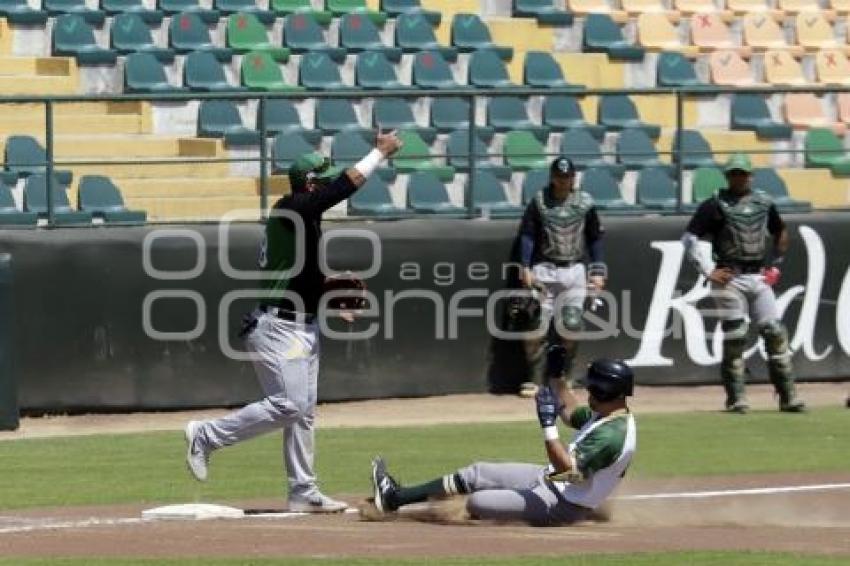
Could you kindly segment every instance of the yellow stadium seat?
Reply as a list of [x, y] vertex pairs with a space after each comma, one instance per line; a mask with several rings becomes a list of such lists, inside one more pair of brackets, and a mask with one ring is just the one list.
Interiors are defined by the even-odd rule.
[[682, 13], [690, 15], [690, 14], [703, 13], [718, 13], [723, 14], [725, 18], [731, 17], [732, 11], [722, 10], [719, 9], [713, 0], [674, 0], [674, 7]]
[[578, 15], [584, 15], [594, 13], [609, 14], [616, 23], [626, 23], [628, 20], [628, 14], [624, 11], [612, 9], [607, 0], [566, 0], [567, 9]]
[[667, 9], [664, 5], [661, 0], [622, 0], [621, 3], [623, 10], [630, 14], [652, 13], [661, 12], [667, 12]]
[[818, 1], [819, 0], [779, 0], [778, 4], [778, 8], [789, 14], [797, 14], [803, 12], [822, 12], [826, 13], [831, 11], [822, 9]]
[[720, 49], [736, 49], [746, 54], [749, 54], [749, 49], [739, 46], [732, 34], [728, 25], [724, 22], [720, 13], [699, 13], [693, 15], [690, 22], [691, 36], [692, 43], [700, 48], [704, 51], [710, 51]]
[[765, 12], [772, 11], [772, 9], [768, 3], [768, 0], [728, 0], [727, 8], [733, 11], [737, 14], [745, 14], [755, 12]]
[[816, 63], [815, 65], [817, 77], [817, 81], [822, 84], [833, 85], [850, 85], [850, 62], [842, 49], [827, 49], [818, 52], [815, 59]]
[[698, 48], [681, 42], [677, 28], [671, 21], [666, 13], [643, 13], [638, 16], [638, 38], [639, 44], [649, 49], [679, 52], [687, 56], [694, 57], [700, 52]]
[[843, 136], [846, 132], [847, 128], [845, 124], [833, 121], [826, 116], [821, 100], [812, 93], [786, 93], [785, 98], [785, 113], [787, 122], [797, 129], [807, 129], [811, 127], [830, 128], [837, 136]]
[[736, 50], [719, 50], [711, 53], [709, 59], [712, 81], [714, 84], [726, 86], [753, 86], [759, 84], [754, 78], [750, 66]]
[[842, 92], [837, 95], [838, 117], [840, 121], [846, 124], [850, 124], [850, 93]]
[[771, 84], [782, 85], [802, 85], [809, 84], [803, 73], [802, 67], [789, 51], [783, 50], [770, 50], [764, 53], [764, 64], [766, 81]]
[[839, 14], [845, 15], [850, 13], [850, 0], [832, 0], [830, 5], [833, 10]]
[[826, 48], [838, 47], [839, 43], [836, 39], [834, 31], [831, 25], [824, 14], [820, 12], [801, 12], [796, 17], [796, 23], [797, 43], [809, 50], [816, 50]]
[[751, 13], [744, 16], [744, 43], [752, 48], [768, 50], [769, 49], [779, 50], [780, 49], [793, 51], [795, 55], [802, 55], [804, 50], [798, 46], [791, 47], [786, 41], [783, 30], [777, 21], [770, 14], [764, 13]]

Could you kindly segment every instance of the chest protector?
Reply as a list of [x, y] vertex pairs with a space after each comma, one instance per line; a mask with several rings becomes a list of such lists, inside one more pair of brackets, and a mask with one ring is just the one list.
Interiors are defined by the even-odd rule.
[[543, 233], [542, 237], [541, 248], [544, 259], [555, 261], [578, 261], [584, 256], [584, 230], [587, 212], [593, 207], [593, 200], [587, 193], [580, 191], [573, 191], [564, 202], [547, 205], [548, 189], [536, 193], [536, 202], [539, 213]]
[[767, 195], [760, 191], [753, 190], [750, 194], [736, 201], [729, 200], [727, 191], [723, 191], [715, 197], [724, 222], [723, 227], [717, 235], [714, 244], [715, 252], [719, 261], [724, 262], [759, 262], [763, 260], [767, 249], [768, 223], [768, 216], [772, 201]]

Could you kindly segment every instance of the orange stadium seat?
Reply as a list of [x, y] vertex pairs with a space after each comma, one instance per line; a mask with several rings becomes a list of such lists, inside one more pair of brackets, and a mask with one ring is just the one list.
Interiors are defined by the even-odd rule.
[[840, 47], [837, 40], [832, 26], [823, 13], [819, 12], [801, 12], [796, 17], [796, 25], [797, 43], [808, 50], [816, 50], [826, 48]]
[[752, 86], [760, 83], [753, 78], [753, 72], [748, 62], [743, 59], [740, 53], [734, 50], [719, 50], [712, 53], [709, 58], [709, 63], [712, 81], [715, 84], [725, 86]]
[[850, 124], [850, 93], [844, 92], [837, 94], [838, 118], [842, 123]]
[[771, 14], [765, 13], [750, 13], [744, 16], [744, 44], [757, 49], [791, 49], [797, 54], [802, 54], [803, 51], [801, 47], [792, 47], [787, 43], [783, 29], [777, 21]]
[[805, 85], [809, 81], [805, 78], [800, 62], [795, 59], [789, 51], [781, 50], [768, 50], [764, 56], [765, 78], [768, 83], [778, 85]]
[[681, 42], [677, 28], [670, 20], [666, 13], [643, 13], [638, 16], [638, 38], [641, 45], [649, 49], [681, 52], [688, 56], [697, 56], [699, 48]]
[[723, 20], [720, 13], [699, 13], [692, 16], [690, 25], [691, 33], [691, 39], [693, 44], [706, 51], [721, 49], [736, 49], [745, 53], [749, 53], [749, 49], [744, 48], [739, 45], [733, 36], [729, 27]]
[[838, 136], [843, 136], [847, 130], [847, 125], [829, 119], [824, 111], [823, 104], [820, 98], [811, 93], [786, 93], [785, 98], [785, 110], [786, 120], [796, 129], [807, 129], [812, 127], [829, 128]]
[[850, 85], [850, 63], [843, 49], [828, 49], [817, 52], [815, 60], [815, 66], [817, 77], [817, 81], [822, 84], [833, 85]]

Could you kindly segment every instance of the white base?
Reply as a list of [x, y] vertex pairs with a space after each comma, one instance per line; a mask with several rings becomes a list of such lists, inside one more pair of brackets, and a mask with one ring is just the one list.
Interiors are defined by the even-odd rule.
[[180, 504], [164, 506], [146, 510], [142, 512], [142, 519], [159, 520], [194, 520], [217, 519], [237, 519], [245, 517], [244, 510], [231, 507], [220, 505], [197, 503], [191, 504]]

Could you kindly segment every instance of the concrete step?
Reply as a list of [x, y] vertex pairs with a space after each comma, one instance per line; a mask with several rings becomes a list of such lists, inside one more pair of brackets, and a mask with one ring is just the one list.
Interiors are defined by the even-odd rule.
[[75, 63], [72, 58], [58, 57], [0, 57], [0, 76], [18, 76], [25, 75], [61, 77], [68, 77], [76, 75], [77, 71]]
[[[76, 116], [81, 114], [112, 115], [150, 115], [150, 104], [142, 101], [114, 102], [92, 101], [94, 102], [63, 102], [54, 104], [54, 116]], [[44, 119], [44, 104], [27, 103], [25, 104], [0, 104], [0, 117], [4, 118], [11, 117], [18, 117], [22, 114], [32, 114]]]
[[72, 170], [75, 177], [86, 175], [104, 175], [114, 178], [138, 178], [151, 179], [155, 178], [194, 177], [201, 179], [229, 177], [229, 163], [212, 162], [188, 163], [176, 161], [173, 163], [146, 164], [144, 163], [132, 164], [63, 165], [59, 168]]
[[[113, 182], [120, 188], [125, 197], [130, 196], [139, 198], [146, 197], [152, 198], [159, 197], [179, 197], [196, 198], [212, 196], [221, 197], [256, 197], [260, 194], [259, 179], [248, 177], [228, 177], [216, 179], [201, 179], [190, 177], [176, 177], [172, 178], [147, 179], [135, 178], [112, 178]], [[285, 177], [277, 176], [271, 176], [268, 183], [270, 199], [275, 199], [288, 191], [288, 181]]]
[[213, 220], [220, 219], [233, 211], [243, 211], [236, 217], [241, 220], [258, 220], [260, 216], [259, 197], [210, 197], [206, 198], [166, 197], [149, 198], [145, 197], [125, 197], [127, 208], [147, 210], [148, 219], [156, 221], [201, 220]]
[[79, 91], [79, 87], [77, 77], [53, 77], [31, 76], [19, 76], [15, 77], [3, 76], [0, 79], [0, 95], [44, 95], [77, 94]]
[[[144, 134], [150, 132], [150, 122], [142, 115], [83, 115], [69, 116], [61, 115], [54, 118], [54, 131], [56, 135], [77, 135], [85, 133], [90, 135], [107, 134]], [[24, 115], [13, 117], [0, 117], [0, 136], [21, 135], [29, 135], [41, 138], [45, 138], [45, 120], [43, 115]]]

